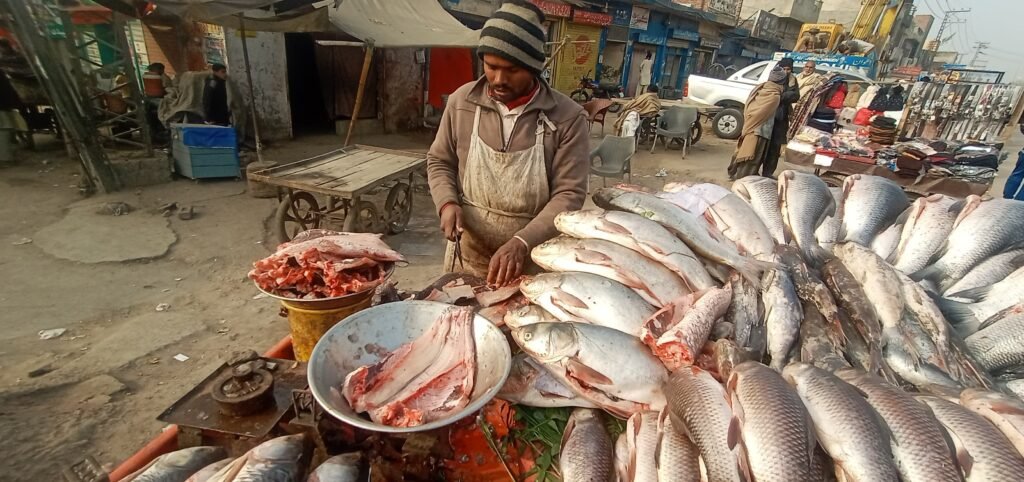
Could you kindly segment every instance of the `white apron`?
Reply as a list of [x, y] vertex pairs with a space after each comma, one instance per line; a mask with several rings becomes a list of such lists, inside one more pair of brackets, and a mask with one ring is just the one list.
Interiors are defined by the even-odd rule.
[[[454, 243], [448, 242], [444, 265], [445, 272], [452, 270], [454, 260], [456, 270], [486, 278], [491, 257], [497, 250], [530, 222], [546, 205], [550, 198], [544, 144], [545, 125], [551, 125], [544, 113], [540, 112], [536, 127], [536, 141], [532, 147], [517, 152], [503, 152], [492, 149], [479, 136], [481, 107], [477, 106], [462, 182], [462, 219], [464, 230], [461, 240], [461, 247], [464, 270], [459, 264], [454, 251]], [[526, 266], [532, 265], [527, 255]]]

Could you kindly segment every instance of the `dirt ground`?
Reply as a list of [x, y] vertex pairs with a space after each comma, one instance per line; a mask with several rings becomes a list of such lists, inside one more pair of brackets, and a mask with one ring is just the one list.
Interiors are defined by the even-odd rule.
[[[288, 333], [275, 300], [253, 298], [259, 293], [246, 276], [253, 261], [267, 255], [276, 242], [268, 227], [277, 201], [247, 196], [245, 181], [179, 181], [83, 199], [77, 192], [77, 165], [68, 160], [59, 144], [43, 142], [41, 151], [23, 153], [17, 166], [0, 168], [0, 304], [0, 448], [6, 459], [1, 480], [23, 481], [55, 480], [60, 470], [88, 455], [113, 467], [165, 428], [155, 417], [227, 358], [232, 351], [242, 349], [265, 350]], [[725, 171], [735, 142], [707, 136], [682, 160], [679, 151], [638, 152], [634, 160], [634, 181], [653, 188], [678, 179], [725, 183]], [[386, 240], [410, 258], [410, 265], [395, 272], [400, 289], [418, 290], [440, 275], [444, 246], [425, 186], [418, 187], [413, 218], [407, 231]], [[267, 150], [264, 158], [285, 163], [336, 148], [341, 140], [333, 136], [305, 137]], [[360, 143], [423, 151], [431, 140], [424, 135], [361, 139]], [[195, 219], [163, 218], [157, 208], [169, 202], [196, 206]], [[97, 209], [108, 202], [125, 202], [134, 209], [124, 217], [96, 214]], [[66, 329], [61, 337], [42, 340], [40, 330]], [[1016, 153], [1021, 140], [1017, 138], [1008, 152]], [[180, 354], [189, 357], [183, 362], [173, 358]], [[1013, 166], [1003, 168], [1002, 179]]]

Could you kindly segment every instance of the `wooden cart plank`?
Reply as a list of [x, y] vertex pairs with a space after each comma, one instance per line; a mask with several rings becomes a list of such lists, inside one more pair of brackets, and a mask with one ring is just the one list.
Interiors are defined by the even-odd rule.
[[275, 175], [282, 172], [290, 172], [295, 169], [300, 169], [304, 167], [309, 167], [323, 164], [323, 163], [332, 161], [342, 156], [349, 154], [349, 151], [338, 149], [311, 157], [271, 167], [257, 172], [269, 175]]
[[368, 157], [375, 155], [373, 151], [351, 151], [344, 154], [340, 154], [332, 157], [324, 161], [320, 161], [307, 165], [300, 165], [288, 170], [282, 170], [275, 174], [278, 177], [291, 178], [297, 175], [312, 174], [330, 176], [329, 172], [339, 166], [349, 166], [358, 164]]
[[405, 177], [425, 164], [425, 154], [359, 145], [355, 145], [291, 163], [266, 169], [253, 173], [250, 177], [257, 181], [273, 185], [322, 194], [334, 197], [350, 199], [376, 188], [382, 184]]
[[386, 153], [384, 157], [378, 158], [361, 169], [353, 170], [347, 175], [328, 183], [320, 184], [321, 187], [335, 191], [357, 195], [393, 178], [398, 173], [405, 174], [425, 163], [425, 159], [418, 159], [394, 155]]

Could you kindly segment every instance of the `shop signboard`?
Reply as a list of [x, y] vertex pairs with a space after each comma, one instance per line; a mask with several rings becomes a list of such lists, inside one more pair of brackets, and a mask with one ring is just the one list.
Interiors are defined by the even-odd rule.
[[593, 77], [598, 57], [598, 44], [601, 34], [601, 27], [580, 24], [574, 22], [566, 25], [565, 34], [572, 42], [564, 47], [559, 54], [558, 58], [554, 85], [556, 89], [567, 94], [576, 89], [581, 77], [586, 76]]
[[650, 17], [650, 9], [643, 7], [633, 6], [631, 13], [630, 27], [634, 29], [647, 30], [648, 28]]
[[538, 7], [544, 14], [548, 16], [563, 17], [567, 18], [571, 16], [572, 12], [572, 8], [570, 5], [547, 0], [530, 0], [531, 3]]
[[578, 23], [583, 24], [603, 26], [609, 26], [612, 22], [612, 16], [608, 14], [575, 9], [573, 13], [572, 21]]
[[728, 16], [735, 17], [739, 17], [739, 10], [740, 2], [737, 0], [706, 0], [705, 4], [705, 8], [707, 11], [721, 14]]
[[627, 27], [631, 26], [632, 14], [632, 5], [622, 5], [616, 6], [614, 5], [609, 7], [609, 12], [612, 18], [612, 25]]
[[698, 32], [693, 31], [689, 30], [685, 30], [673, 29], [671, 35], [672, 38], [677, 39], [691, 41], [695, 42], [699, 41], [701, 37]]

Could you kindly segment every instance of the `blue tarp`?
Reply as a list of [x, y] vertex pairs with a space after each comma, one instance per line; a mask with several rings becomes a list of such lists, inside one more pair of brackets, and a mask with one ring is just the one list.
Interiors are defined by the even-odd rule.
[[237, 138], [235, 129], [231, 127], [210, 126], [202, 125], [182, 126], [182, 143], [186, 146], [193, 147], [216, 148], [237, 148]]

